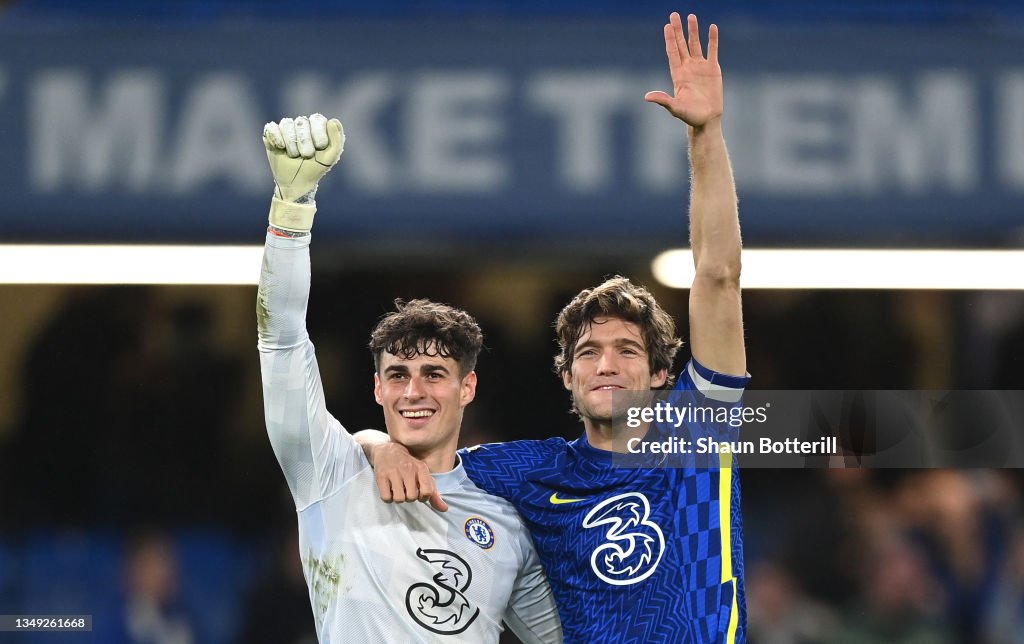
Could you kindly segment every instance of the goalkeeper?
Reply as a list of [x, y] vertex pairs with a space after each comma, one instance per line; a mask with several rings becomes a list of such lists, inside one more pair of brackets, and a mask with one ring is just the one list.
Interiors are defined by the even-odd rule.
[[388, 504], [379, 499], [373, 470], [355, 441], [326, 409], [316, 358], [304, 324], [310, 285], [309, 243], [318, 181], [338, 162], [345, 142], [341, 122], [316, 114], [265, 125], [264, 140], [275, 183], [257, 301], [260, 355], [267, 431], [297, 507], [301, 558], [320, 642], [498, 642], [503, 619], [524, 642], [561, 642], [561, 628], [552, 594], [529, 536], [512, 506], [506, 500], [484, 493], [469, 480], [455, 452], [464, 409], [474, 398], [476, 386], [475, 362], [483, 341], [477, 322], [464, 311], [423, 300], [396, 302], [397, 310], [384, 317], [372, 332], [370, 347], [375, 362], [374, 396], [383, 409], [388, 434], [424, 464], [431, 484], [446, 496], [448, 511], [440, 514], [424, 504]]

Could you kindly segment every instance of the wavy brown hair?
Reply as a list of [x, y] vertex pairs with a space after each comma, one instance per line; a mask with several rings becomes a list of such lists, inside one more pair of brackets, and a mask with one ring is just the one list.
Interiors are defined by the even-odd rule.
[[614, 276], [596, 287], [581, 291], [560, 312], [555, 323], [559, 352], [554, 359], [555, 372], [560, 376], [572, 369], [574, 349], [579, 340], [587, 331], [596, 318], [604, 317], [617, 318], [636, 324], [640, 329], [648, 357], [650, 371], [652, 375], [663, 369], [668, 373], [668, 378], [663, 388], [670, 388], [675, 380], [671, 371], [676, 353], [683, 343], [677, 336], [674, 320], [658, 303], [652, 294], [642, 286], [634, 284], [624, 276]]
[[381, 355], [385, 352], [408, 359], [421, 355], [436, 356], [455, 359], [459, 366], [461, 378], [474, 369], [483, 344], [483, 334], [476, 320], [464, 310], [425, 299], [403, 300], [397, 298], [394, 302], [396, 310], [383, 316], [371, 333], [369, 348], [373, 356], [375, 368], [379, 372]]

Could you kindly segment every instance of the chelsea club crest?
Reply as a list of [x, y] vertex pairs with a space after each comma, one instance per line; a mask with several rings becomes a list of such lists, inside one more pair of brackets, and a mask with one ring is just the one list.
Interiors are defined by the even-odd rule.
[[494, 545], [495, 539], [494, 531], [491, 527], [484, 519], [477, 517], [471, 517], [465, 523], [464, 528], [466, 537], [484, 550], [489, 549]]

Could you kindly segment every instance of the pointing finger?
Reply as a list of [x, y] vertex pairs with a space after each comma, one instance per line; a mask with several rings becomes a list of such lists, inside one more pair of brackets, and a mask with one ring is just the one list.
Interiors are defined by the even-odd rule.
[[435, 491], [430, 497], [429, 500], [430, 504], [437, 510], [441, 512], [445, 512], [448, 511], [448, 505], [443, 499], [439, 491]]

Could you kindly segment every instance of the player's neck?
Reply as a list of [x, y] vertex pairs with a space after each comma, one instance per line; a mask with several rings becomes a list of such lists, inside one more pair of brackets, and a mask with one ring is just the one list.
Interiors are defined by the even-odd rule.
[[648, 424], [635, 428], [624, 428], [620, 427], [613, 432], [613, 421], [609, 420], [585, 418], [583, 420], [588, 442], [591, 446], [601, 450], [627, 453], [627, 446], [630, 438], [643, 438], [648, 430]]
[[455, 467], [456, 461], [456, 446], [452, 445], [419, 452], [412, 450], [409, 451], [414, 457], [424, 462], [432, 474], [436, 474], [449, 472]]

